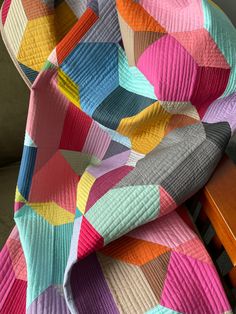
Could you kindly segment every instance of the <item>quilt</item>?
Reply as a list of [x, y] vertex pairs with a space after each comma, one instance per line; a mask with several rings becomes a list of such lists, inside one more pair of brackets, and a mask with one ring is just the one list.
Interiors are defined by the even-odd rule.
[[231, 313], [229, 304], [214, 266], [200, 239], [179, 214], [178, 207], [206, 184], [222, 156], [229, 140], [236, 129], [236, 29], [217, 5], [208, 0], [5, 0], [1, 10], [1, 34], [13, 61], [31, 91], [22, 157], [15, 197], [14, 214], [15, 226], [0, 254], [0, 314], [30, 314], [104, 313], [221, 314]]

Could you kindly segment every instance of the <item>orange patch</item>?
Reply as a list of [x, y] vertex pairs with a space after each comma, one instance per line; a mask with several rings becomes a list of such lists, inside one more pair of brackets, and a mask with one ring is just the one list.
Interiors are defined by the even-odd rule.
[[75, 47], [79, 42], [84, 35], [86, 34], [93, 24], [97, 21], [98, 17], [92, 9], [88, 8], [85, 12], [69, 32], [57, 46], [56, 51], [57, 51], [57, 55], [58, 63], [61, 64], [64, 60]]
[[120, 14], [126, 22], [133, 30], [134, 31], [148, 31], [162, 33], [166, 33], [166, 31], [153, 17], [149, 15], [146, 11], [140, 4], [135, 2], [132, 0], [117, 0], [117, 8]]
[[193, 125], [194, 124], [199, 123], [199, 121], [195, 119], [185, 115], [175, 114], [174, 114], [169, 121], [169, 122], [165, 131], [165, 135], [166, 135], [171, 132], [171, 131], [175, 129], [184, 127], [189, 125]]
[[143, 265], [161, 255], [170, 250], [169, 248], [155, 243], [149, 242], [139, 239], [132, 238], [128, 236], [124, 236], [116, 240], [99, 251], [107, 256], [123, 261], [130, 264], [139, 265]]
[[47, 5], [42, 1], [40, 0], [22, 0], [22, 2], [25, 12], [26, 15], [29, 20], [36, 19], [36, 18], [52, 14], [54, 14], [54, 8]]

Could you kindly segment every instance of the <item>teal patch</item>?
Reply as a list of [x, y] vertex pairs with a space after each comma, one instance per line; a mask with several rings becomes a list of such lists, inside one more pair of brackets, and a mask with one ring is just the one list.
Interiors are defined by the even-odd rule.
[[25, 146], [36, 147], [37, 147], [33, 140], [32, 139], [27, 132], [26, 130], [25, 134], [24, 143]]
[[160, 305], [158, 305], [158, 306], [146, 312], [146, 314], [181, 314], [181, 313], [165, 307]]
[[81, 217], [82, 215], [82, 214], [78, 208], [76, 208], [76, 210], [75, 219]]
[[47, 288], [52, 285], [62, 285], [66, 266], [69, 254], [72, 233], [73, 227], [73, 223], [56, 226], [51, 225], [28, 206], [26, 204], [19, 212], [15, 214], [15, 219], [19, 232], [22, 245], [26, 260], [27, 266], [28, 287], [27, 292], [27, 307]]
[[231, 68], [230, 78], [226, 89], [222, 97], [229, 95], [235, 92], [236, 80], [236, 30], [235, 28], [227, 16], [220, 10], [213, 5], [207, 0], [202, 0], [203, 11], [204, 15], [204, 27], [208, 30], [215, 42], [227, 61]]
[[135, 67], [130, 67], [128, 64], [127, 58], [124, 51], [121, 47], [119, 47], [118, 54], [118, 63], [119, 81], [119, 85], [129, 91], [155, 100], [157, 99], [155, 94], [154, 92], [154, 88], [141, 72]]

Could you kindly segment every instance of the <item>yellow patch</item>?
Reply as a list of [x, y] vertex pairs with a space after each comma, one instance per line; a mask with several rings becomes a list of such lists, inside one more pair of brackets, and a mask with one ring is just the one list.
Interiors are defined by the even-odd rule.
[[74, 214], [71, 213], [59, 206], [55, 203], [54, 202], [50, 202], [48, 203], [30, 203], [28, 204], [37, 214], [41, 216], [46, 220], [52, 225], [60, 225], [70, 223], [74, 221]]
[[42, 68], [49, 55], [58, 42], [63, 38], [75, 23], [78, 20], [67, 4], [63, 2], [56, 8], [54, 14], [37, 18], [32, 20], [29, 20], [27, 24], [17, 57], [18, 61], [36, 71], [40, 71]]
[[15, 198], [15, 202], [20, 202], [24, 203], [27, 201], [25, 199], [21, 194], [18, 189], [18, 187], [16, 187]]
[[84, 214], [85, 212], [87, 202], [90, 190], [96, 179], [90, 173], [86, 172], [85, 172], [81, 178], [78, 184], [77, 189], [77, 206], [81, 213]]
[[169, 121], [172, 115], [166, 111], [159, 103], [160, 102], [156, 102], [151, 105], [136, 115], [131, 117], [125, 118], [121, 120], [117, 131], [121, 134], [130, 138], [132, 146], [132, 149], [139, 153], [146, 154], [155, 148], [161, 141], [165, 135], [165, 130]]
[[60, 69], [58, 69], [58, 74], [57, 81], [58, 87], [62, 94], [66, 96], [71, 102], [79, 108], [81, 108], [80, 104], [79, 95], [79, 89], [77, 85]]

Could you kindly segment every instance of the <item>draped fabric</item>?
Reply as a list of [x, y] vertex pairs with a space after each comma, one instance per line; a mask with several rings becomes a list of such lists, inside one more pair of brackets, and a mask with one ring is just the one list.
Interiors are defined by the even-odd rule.
[[214, 266], [200, 239], [179, 212], [178, 207], [203, 187], [212, 174], [236, 128], [236, 30], [221, 10], [212, 1], [202, 0], [93, 0], [89, 1], [17, 0], [5, 0], [1, 11], [2, 37], [15, 64], [31, 91], [21, 165], [16, 189], [14, 217], [16, 224], [0, 254], [0, 313], [64, 314], [75, 313], [156, 313], [217, 314], [230, 313], [230, 307]]

